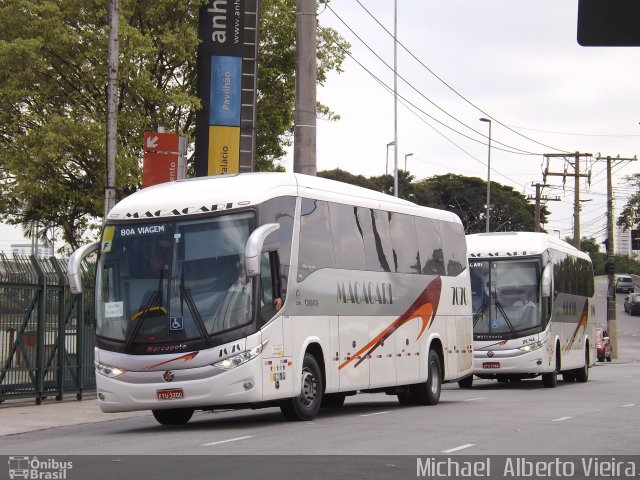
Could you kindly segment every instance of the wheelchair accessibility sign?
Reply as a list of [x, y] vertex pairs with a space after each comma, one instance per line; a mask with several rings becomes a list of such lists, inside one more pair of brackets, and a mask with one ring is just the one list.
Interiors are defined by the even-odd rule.
[[170, 318], [170, 331], [180, 331], [184, 329], [184, 321], [183, 316], [173, 316], [171, 317]]

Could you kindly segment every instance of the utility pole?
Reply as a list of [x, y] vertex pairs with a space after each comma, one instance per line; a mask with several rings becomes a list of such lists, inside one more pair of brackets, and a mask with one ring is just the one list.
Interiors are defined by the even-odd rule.
[[[599, 155], [596, 160], [606, 160], [607, 164], [607, 233], [606, 252], [607, 256], [606, 265], [606, 271], [608, 279], [607, 302], [607, 329], [611, 343], [612, 351], [612, 358], [618, 359], [617, 330], [616, 307], [615, 284], [614, 238], [614, 204], [612, 184], [612, 160], [611, 156], [603, 157]], [[617, 156], [616, 161], [635, 161], [637, 158], [621, 158]]]
[[[590, 184], [591, 172], [580, 174], [580, 157], [590, 158], [592, 154], [576, 152], [573, 156], [574, 160], [572, 165], [569, 154], [544, 154], [544, 157], [547, 161], [547, 165], [543, 175], [543, 180], [546, 184], [546, 176], [562, 176], [564, 184], [567, 176], [574, 177], [574, 224], [573, 228], [574, 234], [573, 242], [575, 247], [579, 249], [580, 245], [580, 198], [579, 179], [583, 177], [587, 177]], [[549, 159], [556, 157], [565, 158], [565, 168], [563, 173], [555, 172], [549, 172]], [[566, 166], [568, 164], [573, 167], [573, 173], [568, 173]]]
[[316, 175], [317, 170], [316, 153], [316, 81], [317, 77], [316, 68], [316, 0], [297, 0], [296, 17], [296, 90], [294, 123], [294, 172], [312, 175]]
[[106, 220], [108, 214], [115, 204], [116, 163], [117, 143], [117, 120], [118, 88], [117, 81], [119, 46], [119, 0], [109, 0], [109, 25], [108, 48], [108, 65], [107, 104], [106, 139], [106, 164], [105, 187], [105, 206], [103, 224]]
[[535, 186], [536, 190], [535, 198], [530, 196], [527, 199], [535, 201], [535, 221], [534, 232], [541, 232], [541, 201], [560, 201], [560, 197], [550, 198], [546, 196], [541, 196], [541, 192], [543, 187], [548, 187], [549, 185], [537, 183], [533, 184], [532, 182], [531, 186]]

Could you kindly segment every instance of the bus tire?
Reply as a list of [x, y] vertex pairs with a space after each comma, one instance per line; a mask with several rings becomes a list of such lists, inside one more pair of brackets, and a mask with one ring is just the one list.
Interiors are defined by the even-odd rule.
[[170, 409], [152, 410], [153, 415], [157, 422], [163, 425], [184, 425], [190, 420], [194, 412], [194, 408], [178, 408], [174, 409]]
[[575, 381], [576, 379], [575, 372], [572, 370], [568, 370], [570, 371], [566, 371], [562, 372], [562, 377], [564, 382], [567, 383], [571, 383]]
[[322, 398], [321, 404], [321, 408], [337, 408], [342, 407], [345, 401], [346, 394], [340, 393], [334, 393], [330, 394], [324, 394]]
[[469, 376], [462, 379], [458, 381], [459, 388], [464, 389], [468, 389], [472, 388], [473, 382], [473, 375], [469, 375]]
[[588, 382], [589, 372], [589, 347], [587, 343], [585, 346], [585, 362], [583, 366], [577, 369], [573, 370], [575, 377], [576, 381], [580, 383], [584, 383]]
[[428, 364], [428, 377], [426, 382], [412, 385], [410, 387], [410, 392], [413, 399], [417, 405], [436, 405], [439, 401], [441, 391], [442, 379], [442, 369], [439, 355], [435, 350], [431, 349], [429, 352], [427, 366]]
[[552, 388], [556, 387], [557, 383], [557, 373], [558, 372], [555, 371], [548, 373], [543, 373], [542, 376], [542, 383], [544, 387], [548, 388]]
[[309, 353], [305, 353], [302, 369], [301, 393], [297, 396], [282, 402], [280, 405], [281, 411], [285, 418], [290, 421], [306, 421], [314, 419], [318, 414], [322, 401], [322, 393], [323, 389], [321, 372], [317, 362], [313, 355]]

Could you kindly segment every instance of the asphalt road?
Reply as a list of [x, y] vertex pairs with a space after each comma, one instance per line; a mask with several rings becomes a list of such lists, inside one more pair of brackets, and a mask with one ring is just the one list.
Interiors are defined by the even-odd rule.
[[[476, 379], [473, 389], [463, 390], [452, 384], [444, 386], [440, 404], [433, 407], [402, 407], [394, 396], [379, 394], [350, 396], [342, 408], [323, 410], [314, 422], [292, 423], [285, 421], [277, 408], [195, 414], [189, 425], [177, 427], [161, 427], [150, 414], [95, 423], [65, 426], [1, 437], [2, 451], [6, 455], [96, 455], [100, 462], [126, 462], [129, 455], [284, 455], [330, 455], [323, 460], [309, 460], [313, 472], [320, 473], [328, 459], [340, 455], [375, 455], [379, 472], [398, 473], [392, 459], [384, 463], [385, 456], [399, 455], [412, 456], [411, 471], [415, 477], [415, 457], [434, 455], [640, 455], [640, 317], [631, 317], [621, 308], [624, 295], [618, 294], [617, 299], [619, 358], [610, 363], [598, 363], [590, 371], [589, 383], [583, 384], [564, 384], [560, 379], [555, 389], [543, 388], [538, 379], [506, 384]], [[597, 281], [597, 306], [600, 316], [604, 321], [606, 300], [604, 278]], [[194, 460], [192, 467], [197, 468], [199, 461]]]

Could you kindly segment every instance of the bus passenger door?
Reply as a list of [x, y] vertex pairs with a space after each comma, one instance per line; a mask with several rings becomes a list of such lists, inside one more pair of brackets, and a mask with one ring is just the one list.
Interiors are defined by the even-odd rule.
[[458, 353], [461, 349], [457, 332], [457, 316], [446, 316], [447, 334], [446, 341], [444, 342], [445, 348], [445, 379], [449, 380], [457, 377], [458, 369]]
[[369, 387], [369, 372], [370, 364], [368, 359], [364, 358], [366, 352], [357, 353], [366, 346], [369, 340], [369, 334], [368, 317], [348, 316], [339, 316], [339, 342], [340, 346], [339, 353], [339, 375], [340, 391], [348, 391], [360, 389], [365, 389]]
[[458, 350], [458, 359], [457, 363], [458, 373], [462, 373], [473, 369], [473, 325], [471, 317], [467, 316], [459, 316], [457, 319], [456, 333], [457, 337], [456, 342], [456, 346]]

